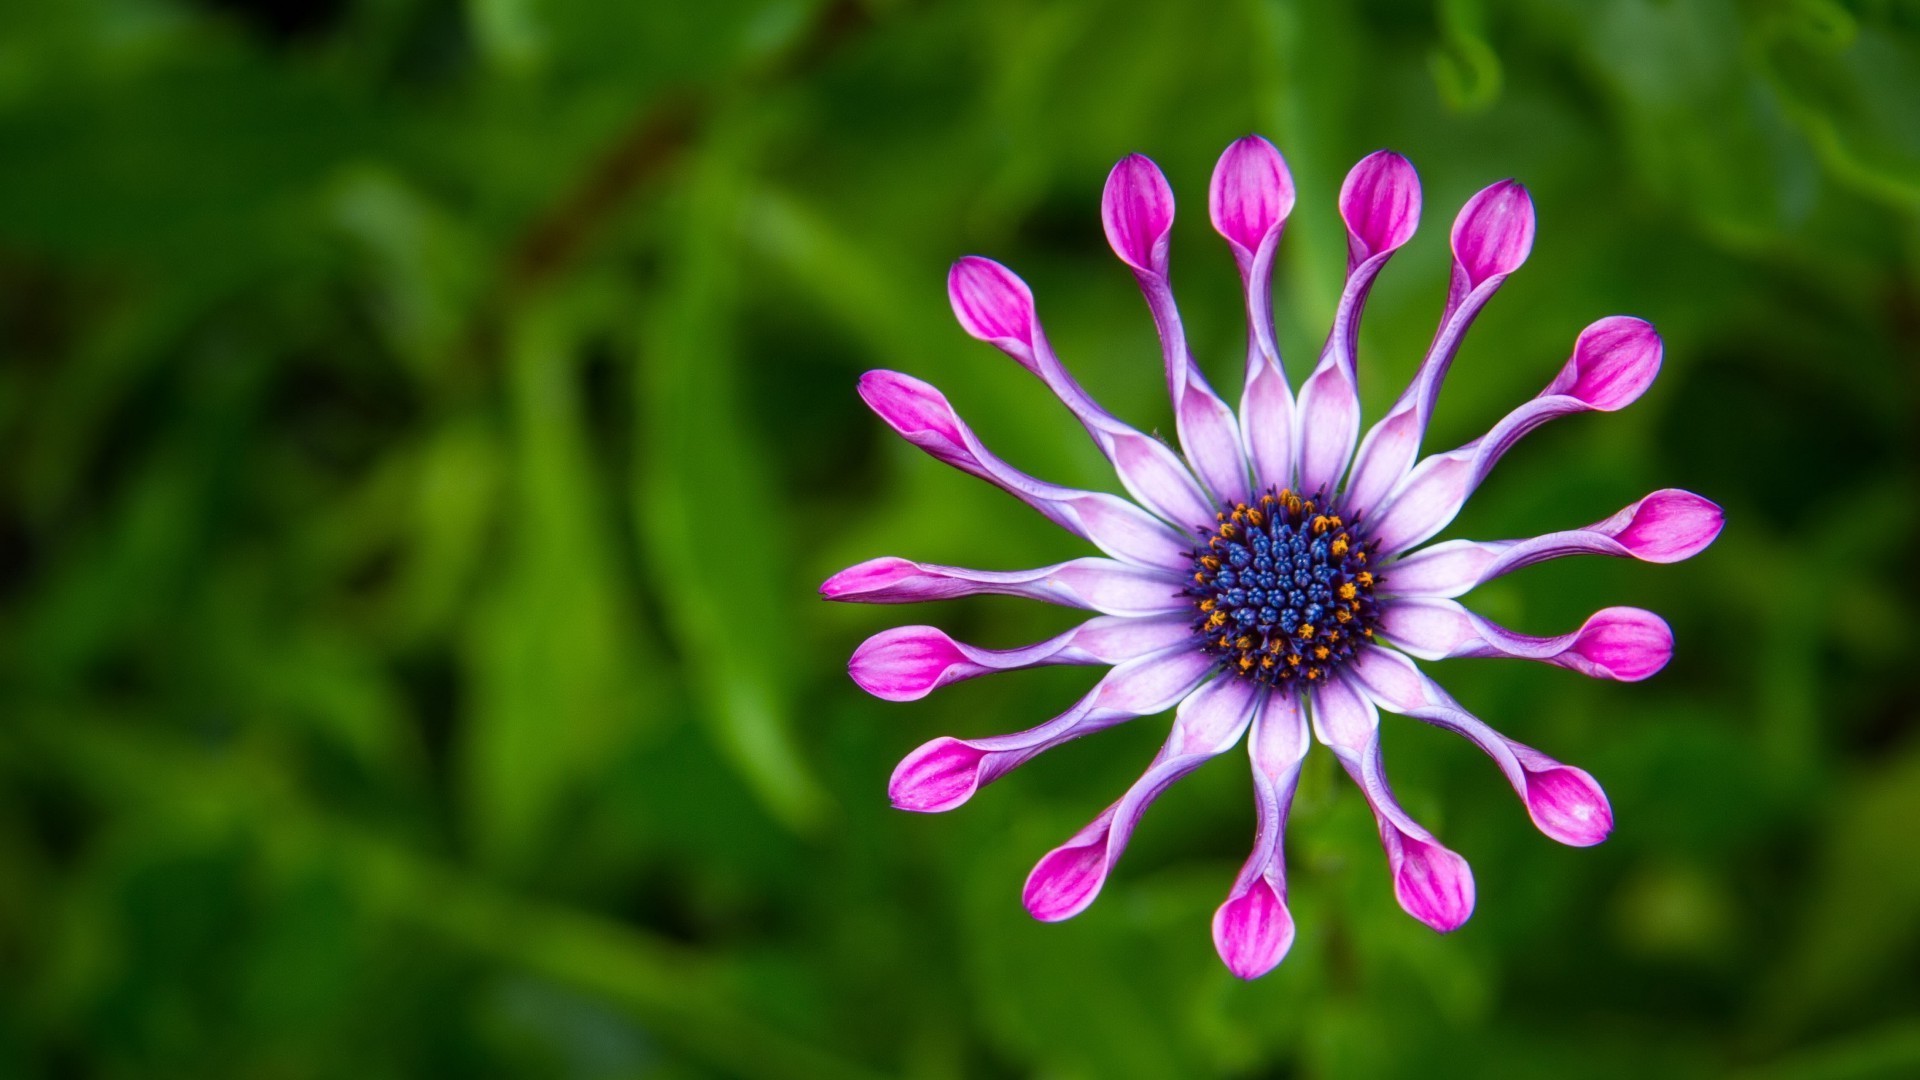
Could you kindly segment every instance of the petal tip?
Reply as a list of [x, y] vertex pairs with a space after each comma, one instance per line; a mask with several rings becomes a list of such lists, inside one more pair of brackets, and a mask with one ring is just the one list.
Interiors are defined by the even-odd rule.
[[853, 681], [869, 694], [884, 700], [899, 702], [918, 700], [940, 686], [948, 672], [966, 659], [952, 639], [936, 628], [928, 626], [905, 626], [884, 631], [869, 638], [857, 648], [849, 661], [848, 672]]
[[1339, 200], [1340, 212], [1358, 256], [1363, 258], [1395, 250], [1410, 240], [1418, 226], [1422, 196], [1417, 173], [1406, 158], [1392, 151], [1379, 150], [1362, 159], [1349, 172], [1342, 186]]
[[1516, 180], [1508, 179], [1496, 183], [1475, 194], [1460, 211], [1453, 228], [1451, 240], [1457, 266], [1466, 275], [1471, 286], [1477, 286], [1491, 278], [1502, 277], [1518, 269], [1529, 255], [1535, 234], [1535, 212], [1528, 190]]
[[1251, 981], [1272, 971], [1287, 956], [1295, 935], [1294, 924], [1284, 902], [1263, 877], [1256, 880], [1245, 892], [1231, 898], [1217, 909], [1211, 924], [1217, 953], [1228, 969], [1238, 978]]
[[1174, 218], [1174, 199], [1170, 186], [1158, 166], [1145, 156], [1135, 153], [1121, 159], [1109, 174], [1102, 200], [1102, 220], [1109, 242], [1117, 256], [1138, 273], [1165, 275], [1167, 262], [1168, 235]]
[[1267, 139], [1251, 133], [1232, 143], [1222, 154], [1213, 172], [1209, 193], [1209, 214], [1217, 233], [1247, 254], [1254, 252], [1282, 228], [1294, 205], [1296, 194], [1291, 175], [1281, 154]]
[[1700, 496], [1681, 489], [1664, 489], [1646, 497], [1632, 509], [1630, 522], [1613, 537], [1639, 560], [1656, 563], [1670, 563], [1686, 560], [1714, 543], [1724, 526], [1724, 512], [1718, 505]]
[[1091, 843], [1082, 842], [1058, 848], [1044, 856], [1029, 875], [1022, 892], [1022, 903], [1031, 916], [1042, 922], [1058, 922], [1075, 916], [1091, 904], [1101, 889], [1108, 870], [1103, 832]]
[[1596, 613], [1579, 629], [1571, 650], [1608, 677], [1623, 682], [1639, 682], [1661, 671], [1671, 659], [1673, 644], [1671, 628], [1662, 618], [1651, 612], [1631, 607], [1613, 607]]
[[981, 767], [989, 753], [952, 737], [941, 737], [921, 746], [901, 761], [890, 778], [888, 794], [894, 808], [917, 813], [939, 813], [958, 807], [970, 799], [980, 785]]
[[1576, 343], [1574, 351], [1555, 388], [1599, 411], [1614, 412], [1636, 401], [1650, 387], [1659, 372], [1663, 357], [1663, 342], [1654, 327], [1646, 321], [1628, 316], [1611, 316], [1598, 321], [1583, 330]]
[[1447, 933], [1457, 929], [1470, 918], [1475, 905], [1475, 887], [1470, 868], [1464, 858], [1437, 843], [1403, 836], [1401, 855], [1394, 868], [1394, 888], [1397, 900], [1407, 913], [1437, 931]]
[[1025, 364], [1034, 332], [1035, 306], [1031, 291], [1022, 279], [1000, 263], [980, 256], [967, 256], [955, 261], [948, 274], [949, 299], [956, 318], [967, 334], [1013, 353]]
[[1526, 796], [1529, 815], [1544, 834], [1560, 843], [1575, 847], [1594, 846], [1605, 840], [1613, 829], [1613, 816], [1606, 795], [1589, 773], [1571, 766], [1560, 765], [1529, 773]]

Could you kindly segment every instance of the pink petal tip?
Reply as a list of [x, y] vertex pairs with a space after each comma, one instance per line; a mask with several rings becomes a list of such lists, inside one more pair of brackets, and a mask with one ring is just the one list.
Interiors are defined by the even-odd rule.
[[870, 637], [857, 648], [849, 661], [848, 670], [851, 677], [865, 691], [884, 700], [904, 702], [920, 699], [942, 684], [942, 677], [954, 666], [965, 662], [966, 658], [948, 635], [930, 626], [907, 626], [887, 630]]
[[1164, 275], [1167, 265], [1168, 237], [1174, 217], [1174, 202], [1172, 190], [1157, 165], [1143, 155], [1133, 154], [1116, 163], [1108, 178], [1102, 200], [1102, 219], [1109, 242], [1117, 255], [1137, 272]]
[[1552, 389], [1578, 399], [1597, 411], [1615, 411], [1637, 400], [1655, 380], [1663, 360], [1663, 343], [1651, 323], [1627, 316], [1611, 316], [1593, 323], [1581, 333], [1571, 358]]
[[1437, 843], [1403, 836], [1400, 854], [1394, 865], [1394, 889], [1397, 900], [1407, 913], [1439, 932], [1451, 932], [1466, 922], [1474, 909], [1475, 889], [1470, 867], [1462, 857]]
[[1681, 489], [1665, 489], [1651, 494], [1633, 507], [1631, 521], [1614, 535], [1614, 539], [1627, 548], [1635, 558], [1648, 562], [1667, 563], [1682, 561], [1702, 551], [1716, 539], [1724, 524], [1724, 514], [1720, 507], [1707, 499]]
[[1592, 846], [1606, 839], [1614, 826], [1610, 805], [1603, 791], [1589, 774], [1577, 768], [1563, 765], [1529, 773], [1526, 797], [1529, 814], [1539, 829], [1549, 837], [1563, 844], [1578, 847]]
[[921, 813], [935, 813], [947, 811], [964, 804], [979, 789], [982, 766], [989, 753], [951, 737], [942, 737], [917, 748], [896, 766], [889, 783], [889, 799], [897, 809]]
[[1220, 157], [1212, 176], [1209, 195], [1209, 214], [1216, 230], [1231, 243], [1248, 253], [1254, 252], [1283, 226], [1295, 203], [1295, 187], [1283, 157], [1271, 143], [1257, 135], [1248, 135], [1232, 143]]
[[991, 259], [969, 255], [957, 261], [950, 270], [948, 280], [949, 297], [955, 316], [967, 334], [1011, 351], [1026, 352], [1032, 342], [1035, 313], [1034, 299], [1027, 285], [1009, 269]]
[[874, 370], [863, 374], [858, 383], [858, 394], [880, 418], [904, 437], [916, 441], [916, 437], [936, 436], [957, 447], [964, 445], [957, 416], [949, 403], [935, 387], [914, 377], [886, 370]]
[[1264, 877], [1255, 879], [1245, 892], [1231, 898], [1216, 911], [1211, 925], [1218, 955], [1234, 975], [1245, 980], [1255, 979], [1269, 972], [1281, 962], [1289, 951], [1295, 935], [1294, 923], [1284, 903]]
[[1090, 840], [1077, 842], [1057, 848], [1041, 859], [1029, 876], [1023, 889], [1022, 903], [1035, 919], [1045, 922], [1061, 921], [1079, 914], [1095, 899], [1104, 883], [1108, 868], [1106, 857], [1106, 834], [1103, 830]]
[[822, 597], [831, 600], [858, 599], [861, 594], [877, 591], [915, 575], [918, 571], [917, 567], [907, 560], [896, 557], [880, 557], [850, 567], [835, 574], [821, 585], [819, 591]]
[[1671, 660], [1673, 637], [1669, 625], [1655, 613], [1631, 607], [1614, 607], [1597, 612], [1580, 629], [1571, 650], [1610, 678], [1626, 682], [1641, 681], [1660, 671]]
[[1458, 266], [1467, 276], [1470, 286], [1477, 286], [1491, 278], [1508, 274], [1519, 268], [1529, 255], [1535, 232], [1535, 213], [1529, 194], [1524, 186], [1513, 180], [1503, 180], [1480, 191], [1467, 202], [1456, 219], [1452, 234], [1452, 246]]
[[1390, 151], [1380, 150], [1364, 158], [1349, 171], [1340, 193], [1340, 212], [1348, 230], [1356, 261], [1385, 252], [1391, 252], [1409, 241], [1417, 228], [1422, 204], [1421, 188], [1414, 168], [1406, 158]]

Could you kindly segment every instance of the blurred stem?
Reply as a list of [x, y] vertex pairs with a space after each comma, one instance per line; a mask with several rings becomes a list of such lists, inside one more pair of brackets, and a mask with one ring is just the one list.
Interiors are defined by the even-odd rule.
[[514, 895], [457, 867], [436, 862], [365, 830], [330, 820], [303, 803], [292, 781], [267, 748], [243, 746], [218, 756], [126, 730], [105, 730], [67, 716], [53, 722], [19, 722], [3, 736], [9, 757], [60, 761], [70, 779], [110, 803], [139, 812], [142, 803], [213, 829], [233, 829], [259, 837], [269, 859], [292, 857], [335, 862], [360, 903], [377, 916], [420, 929], [472, 954], [603, 997], [645, 1024], [649, 1034], [730, 1075], [768, 1080], [869, 1079], [878, 1074], [762, 1023], [729, 998], [724, 967], [698, 952], [610, 919]]

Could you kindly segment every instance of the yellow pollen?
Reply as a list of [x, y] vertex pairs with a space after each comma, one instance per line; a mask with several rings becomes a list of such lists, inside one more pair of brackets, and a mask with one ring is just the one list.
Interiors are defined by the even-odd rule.
[[1336, 557], [1342, 557], [1346, 555], [1350, 548], [1349, 540], [1346, 534], [1342, 533], [1332, 543], [1330, 547], [1331, 554]]
[[1296, 653], [1287, 655], [1287, 663], [1291, 666], [1299, 666], [1302, 661], [1302, 657]]
[[1314, 680], [1320, 675], [1320, 669], [1316, 668], [1309, 668], [1306, 673], [1305, 677], [1309, 680]]
[[1297, 630], [1297, 635], [1303, 639], [1310, 639], [1314, 637], [1316, 631], [1313, 625], [1309, 623], [1303, 623]]
[[1351, 600], [1355, 599], [1357, 591], [1353, 582], [1345, 582], [1340, 585], [1337, 591], [1338, 595], [1341, 600]]
[[1201, 556], [1200, 562], [1207, 570], [1216, 571], [1220, 569], [1221, 563], [1217, 557], [1211, 555]]
[[1369, 571], [1363, 571], [1356, 575], [1356, 580], [1361, 586], [1372, 587], [1375, 583], [1374, 577]]
[[1353, 617], [1353, 613], [1349, 610], [1344, 608], [1336, 609], [1335, 614], [1337, 621], [1343, 624], [1350, 621]]
[[1216, 610], [1212, 612], [1204, 625], [1206, 630], [1217, 630], [1225, 624], [1227, 617], [1225, 612]]
[[1252, 668], [1254, 662], [1250, 656], [1243, 655], [1238, 658], [1238, 665], [1243, 672]]
[[1213, 598], [1209, 598], [1202, 600], [1198, 606], [1202, 612], [1213, 612], [1218, 602]]
[[1313, 651], [1316, 659], [1323, 661], [1329, 658], [1330, 653], [1330, 649], [1324, 646], [1315, 647]]
[[1243, 636], [1235, 640], [1235, 647], [1244, 652], [1252, 647], [1251, 639], [1247, 636]]

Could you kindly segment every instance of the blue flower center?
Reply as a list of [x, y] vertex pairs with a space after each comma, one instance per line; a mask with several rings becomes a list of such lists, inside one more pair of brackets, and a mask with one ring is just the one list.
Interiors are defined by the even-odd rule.
[[1239, 504], [1217, 514], [1218, 526], [1193, 553], [1193, 574], [1185, 591], [1195, 604], [1194, 631], [1225, 670], [1273, 687], [1321, 683], [1373, 639], [1380, 609], [1374, 595], [1379, 580], [1369, 568], [1375, 545], [1365, 540], [1356, 524], [1323, 509], [1323, 504], [1284, 489], [1261, 496], [1256, 505]]

